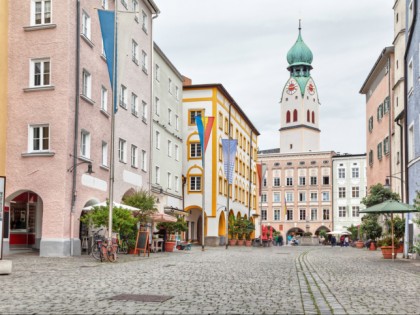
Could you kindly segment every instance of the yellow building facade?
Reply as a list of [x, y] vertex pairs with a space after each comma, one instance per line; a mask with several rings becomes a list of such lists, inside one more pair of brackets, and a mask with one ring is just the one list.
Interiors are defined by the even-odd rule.
[[[185, 155], [184, 156], [184, 209], [190, 214], [185, 218], [188, 222], [188, 239], [202, 244], [202, 236], [203, 190], [204, 192], [204, 230], [205, 244], [212, 246], [224, 245], [226, 240], [226, 224], [229, 216], [248, 218], [256, 224], [259, 216], [257, 197], [258, 192], [257, 175], [257, 141], [259, 133], [250, 120], [235, 101], [221, 84], [207, 84], [205, 85], [184, 85], [183, 96], [183, 134]], [[232, 185], [229, 185], [224, 171], [222, 139], [230, 138], [238, 140]], [[212, 130], [205, 154], [205, 167], [203, 170], [202, 159], [203, 151], [201, 147], [195, 118], [198, 114], [204, 117], [214, 117]]]
[[0, 176], [5, 176], [6, 150], [6, 143], [7, 121], [7, 100], [8, 78], [8, 9], [8, 5], [9, 1], [0, 1], [0, 66], [1, 64], [0, 71]]

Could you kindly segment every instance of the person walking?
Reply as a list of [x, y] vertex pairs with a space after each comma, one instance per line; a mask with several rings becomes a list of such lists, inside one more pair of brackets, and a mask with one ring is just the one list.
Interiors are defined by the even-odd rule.
[[349, 246], [349, 237], [346, 235], [344, 239], [344, 246], [347, 247]]
[[331, 238], [331, 246], [334, 247], [336, 246], [336, 237], [333, 235]]

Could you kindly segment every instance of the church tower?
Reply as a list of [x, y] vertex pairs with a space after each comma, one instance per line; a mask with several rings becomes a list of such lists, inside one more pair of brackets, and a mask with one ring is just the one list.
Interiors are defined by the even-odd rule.
[[313, 55], [311, 51], [302, 39], [300, 21], [299, 22], [299, 34], [296, 42], [287, 54], [287, 60], [289, 65], [287, 69], [290, 73], [290, 77], [285, 84], [280, 102], [281, 106], [280, 150], [280, 153], [285, 153], [314, 152], [320, 150], [319, 108], [320, 105], [317, 90], [313, 79], [310, 74], [312, 68], [311, 64], [313, 59]]

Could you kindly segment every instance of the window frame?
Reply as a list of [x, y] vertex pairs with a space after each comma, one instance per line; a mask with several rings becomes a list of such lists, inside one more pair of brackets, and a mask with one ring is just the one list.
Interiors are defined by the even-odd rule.
[[[31, 3], [31, 10], [30, 25], [33, 26], [37, 26], [48, 25], [52, 24], [52, 14], [53, 16], [52, 1], [50, 0], [32, 0]], [[40, 23], [37, 23], [37, 18], [36, 5], [37, 3], [41, 3], [40, 19]], [[45, 22], [46, 18], [45, 3], [48, 2], [49, 4], [50, 11], [49, 12], [50, 16], [49, 17], [49, 22]]]
[[80, 133], [80, 156], [84, 158], [90, 159], [91, 149], [91, 136], [90, 132], [84, 129], [82, 129]]
[[[50, 147], [51, 143], [50, 134], [51, 133], [49, 124], [32, 124], [34, 125], [29, 125], [28, 138], [28, 152], [31, 153], [50, 152]], [[38, 143], [40, 149], [36, 150], [34, 148], [34, 143], [35, 139], [34, 136], [35, 132], [34, 131], [35, 129], [39, 129], [39, 138], [37, 138], [39, 142], [39, 145]], [[44, 128], [48, 128], [48, 137], [46, 138], [44, 136]], [[44, 148], [44, 139], [47, 139], [47, 144], [48, 148]]]
[[[49, 58], [39, 58], [34, 59], [30, 59], [30, 81], [29, 83], [31, 88], [35, 88], [46, 87], [51, 86], [51, 74], [52, 70], [51, 65], [51, 59]], [[36, 78], [37, 74], [36, 69], [36, 63], [40, 63], [39, 82], [38, 86], [37, 84], [36, 86]], [[45, 75], [48, 74], [48, 84], [45, 84]], [[45, 64], [48, 63], [48, 71], [50, 72], [45, 72]]]

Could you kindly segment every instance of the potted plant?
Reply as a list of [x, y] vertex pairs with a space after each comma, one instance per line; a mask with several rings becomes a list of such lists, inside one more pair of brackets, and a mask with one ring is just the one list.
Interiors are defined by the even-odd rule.
[[183, 232], [187, 231], [187, 224], [184, 219], [185, 218], [178, 217], [176, 222], [161, 222], [157, 224], [157, 229], [162, 229], [160, 228], [166, 229], [167, 236], [167, 240], [165, 242], [165, 251], [168, 252], [173, 252], [174, 249], [176, 244], [176, 241], [174, 237], [176, 233]]
[[234, 216], [229, 216], [228, 232], [229, 234], [229, 246], [235, 246], [237, 242], [237, 239], [235, 238], [237, 234], [237, 229], [236, 220]]
[[322, 244], [325, 245], [327, 244], [327, 236], [328, 236], [326, 231], [325, 229], [321, 229], [319, 232], [319, 235], [320, 239], [323, 239]]
[[237, 234], [238, 238], [237, 245], [239, 246], [243, 246], [244, 244], [245, 227], [246, 223], [244, 218], [239, 218], [236, 220]]
[[[392, 239], [391, 235], [388, 235], [378, 241], [378, 246], [380, 246], [382, 253], [384, 259], [391, 259], [392, 257], [392, 253], [394, 252], [394, 256], [393, 258], [396, 258], [397, 253], [395, 250], [395, 245], [393, 248], [392, 243]], [[394, 244], [396, 244], [397, 240], [394, 236]]]
[[255, 226], [253, 222], [250, 220], [246, 219], [244, 223], [244, 231], [246, 239], [245, 244], [246, 246], [250, 247], [252, 244], [251, 235], [254, 231], [255, 230]]
[[361, 227], [362, 233], [366, 234], [366, 237], [371, 240], [370, 250], [376, 250], [376, 239], [380, 237], [382, 234], [382, 225], [381, 227], [377, 221], [379, 215], [375, 214], [368, 214], [363, 217]]
[[[404, 247], [400, 240], [403, 239], [405, 232], [405, 219], [403, 219], [399, 217], [395, 217], [393, 220], [394, 232], [394, 236], [397, 241], [394, 245], [395, 245], [395, 252], [398, 253], [403, 253]], [[391, 220], [386, 220], [386, 224], [389, 232], [391, 229]]]

